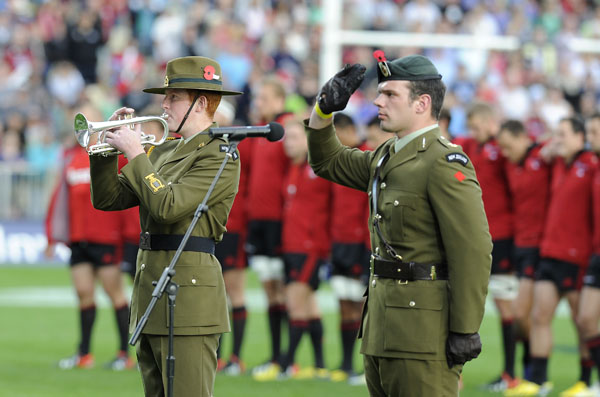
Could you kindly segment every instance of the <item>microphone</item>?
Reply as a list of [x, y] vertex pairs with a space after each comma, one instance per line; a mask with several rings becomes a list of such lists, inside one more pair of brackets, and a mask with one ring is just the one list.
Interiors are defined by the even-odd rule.
[[230, 127], [223, 127], [209, 128], [208, 133], [209, 137], [221, 137], [226, 136], [228, 140], [232, 141], [235, 140], [241, 140], [247, 137], [265, 137], [267, 140], [272, 142], [280, 140], [284, 134], [284, 130], [281, 124], [276, 122], [272, 122], [264, 126], [252, 126]]

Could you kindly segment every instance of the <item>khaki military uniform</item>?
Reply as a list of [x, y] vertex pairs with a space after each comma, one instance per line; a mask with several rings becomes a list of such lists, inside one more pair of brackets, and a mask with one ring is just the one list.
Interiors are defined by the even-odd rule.
[[[193, 218], [198, 205], [203, 199], [225, 156], [226, 141], [218, 138], [213, 139], [205, 134], [198, 134], [185, 144], [179, 139], [168, 141], [150, 151], [147, 156], [140, 155], [132, 159], [117, 175], [117, 157], [90, 156], [92, 201], [95, 207], [104, 210], [119, 210], [139, 205], [142, 235], [184, 235]], [[174, 319], [175, 349], [175, 373], [174, 396], [211, 396], [216, 367], [216, 349], [219, 334], [229, 331], [228, 309], [220, 264], [214, 255], [205, 252], [183, 251], [176, 265], [173, 281], [180, 286], [177, 296]], [[166, 292], [158, 301], [143, 331], [138, 348], [138, 356], [147, 396], [161, 396], [166, 393], [165, 358], [167, 354], [168, 316], [168, 301]], [[227, 218], [237, 192], [240, 168], [239, 160], [230, 158], [208, 202], [208, 211], [198, 221], [191, 236], [208, 238], [218, 242], [225, 231]], [[175, 250], [140, 249], [138, 254], [131, 307], [130, 328], [131, 333], [149, 304], [154, 287], [151, 282], [157, 281], [175, 254]], [[162, 385], [158, 380], [162, 375]]]
[[391, 139], [371, 153], [343, 147], [336, 137], [332, 126], [317, 131], [306, 126], [309, 146], [309, 161], [317, 175], [343, 185], [368, 192], [371, 198], [373, 179], [378, 161], [387, 152], [390, 158], [381, 168], [378, 189], [377, 215], [371, 211], [369, 220], [372, 250], [386, 259], [392, 259], [373, 227], [373, 218], [379, 214], [382, 235], [405, 262], [429, 264], [447, 264], [448, 280], [429, 280], [405, 281], [375, 276], [371, 273], [361, 331], [362, 337], [361, 353], [365, 355], [365, 368], [370, 391], [373, 395], [390, 396], [456, 396], [461, 365], [448, 369], [445, 352], [448, 332], [473, 333], [478, 331], [482, 320], [490, 271], [492, 246], [480, 190], [472, 164], [460, 148], [441, 137], [437, 128], [424, 133], [411, 141], [396, 154], [394, 147], [395, 139]]

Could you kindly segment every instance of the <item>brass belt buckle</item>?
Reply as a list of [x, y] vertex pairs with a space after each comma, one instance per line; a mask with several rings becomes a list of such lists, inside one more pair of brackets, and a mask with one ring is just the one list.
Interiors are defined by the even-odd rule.
[[436, 269], [435, 265], [432, 265], [431, 268], [430, 276], [432, 281], [435, 281], [437, 277]]
[[[399, 285], [404, 285], [408, 284], [408, 280], [403, 280], [399, 279], [397, 280]], [[399, 268], [396, 270], [399, 272], [401, 272], [401, 269]]]
[[[398, 281], [398, 285], [404, 285], [408, 284], [408, 280], [403, 280], [399, 279]], [[396, 255], [397, 259], [401, 261], [402, 261], [402, 257], [400, 255]], [[400, 272], [401, 272], [401, 268], [398, 268], [397, 271]]]

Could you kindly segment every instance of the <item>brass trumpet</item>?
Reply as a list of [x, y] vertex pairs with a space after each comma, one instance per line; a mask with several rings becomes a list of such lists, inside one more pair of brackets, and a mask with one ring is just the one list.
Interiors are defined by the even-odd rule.
[[[99, 155], [106, 156], [118, 155], [122, 153], [104, 141], [104, 135], [106, 131], [120, 126], [157, 121], [162, 124], [164, 132], [162, 138], [156, 142], [156, 136], [149, 134], [149, 135], [142, 133], [141, 142], [143, 145], [148, 144], [156, 146], [160, 145], [165, 141], [169, 134], [169, 129], [166, 119], [168, 115], [156, 116], [147, 116], [118, 120], [102, 122], [89, 122], [82, 113], [78, 113], [75, 117], [74, 122], [74, 126], [76, 138], [79, 144], [87, 150], [88, 154], [93, 155]], [[89, 146], [90, 138], [94, 133], [98, 133], [98, 143]]]

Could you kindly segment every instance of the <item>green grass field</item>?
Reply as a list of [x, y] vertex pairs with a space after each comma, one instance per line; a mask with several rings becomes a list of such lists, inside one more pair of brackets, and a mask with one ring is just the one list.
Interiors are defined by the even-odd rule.
[[[62, 371], [56, 367], [56, 361], [73, 353], [76, 347], [78, 330], [78, 319], [75, 305], [57, 302], [55, 297], [68, 291], [71, 284], [67, 266], [36, 268], [0, 267], [0, 396], [22, 397], [35, 396], [53, 397], [82, 396], [143, 396], [141, 381], [138, 371], [114, 372], [102, 368], [102, 364], [112, 358], [117, 348], [116, 327], [112, 310], [104, 305], [99, 308], [92, 343], [92, 350], [96, 357], [96, 368], [89, 370]], [[292, 380], [262, 383], [257, 383], [249, 376], [230, 377], [218, 374], [215, 387], [215, 396], [282, 397], [302, 396], [321, 397], [343, 396], [348, 397], [368, 395], [366, 387], [320, 381], [302, 381]], [[488, 310], [481, 329], [483, 352], [477, 360], [465, 365], [463, 397], [486, 396], [496, 395], [479, 390], [479, 386], [499, 375], [502, 363], [498, 319], [492, 309]], [[553, 322], [555, 345], [548, 374], [555, 385], [553, 396], [574, 383], [579, 373], [579, 361], [575, 346], [575, 333], [569, 317], [559, 316]], [[270, 351], [266, 318], [263, 309], [250, 309], [242, 356], [248, 366], [252, 367], [266, 360]], [[338, 317], [335, 311], [328, 310], [324, 313], [326, 365], [333, 370], [339, 362], [340, 346], [338, 334]], [[296, 361], [302, 366], [313, 363], [308, 338], [304, 337]], [[226, 334], [223, 344], [224, 357], [230, 351], [230, 336]], [[25, 299], [18, 294], [32, 295], [35, 290], [45, 295], [36, 299]], [[249, 271], [249, 287], [258, 290], [259, 284]], [[357, 347], [355, 364], [360, 371], [361, 359]], [[323, 290], [327, 291], [328, 285], [323, 285]]]

